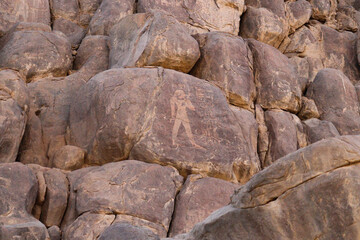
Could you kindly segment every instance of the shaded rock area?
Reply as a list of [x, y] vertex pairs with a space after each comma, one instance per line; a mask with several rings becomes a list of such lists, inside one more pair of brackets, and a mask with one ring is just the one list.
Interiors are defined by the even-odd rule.
[[356, 0], [132, 0], [0, 0], [0, 240], [143, 240], [205, 240], [280, 239], [351, 240], [360, 239], [360, 199], [359, 195], [360, 175], [360, 2]]

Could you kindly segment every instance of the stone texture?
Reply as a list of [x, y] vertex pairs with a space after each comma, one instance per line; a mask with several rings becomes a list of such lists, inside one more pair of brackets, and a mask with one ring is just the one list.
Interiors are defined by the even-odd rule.
[[254, 109], [254, 104], [253, 102], [256, 96], [256, 92], [253, 73], [252, 71], [253, 65], [252, 53], [246, 43], [242, 38], [228, 34], [217, 32], [210, 32], [212, 33], [199, 34], [194, 36], [199, 43], [201, 52], [201, 57], [190, 73], [192, 75], [199, 78], [204, 79], [214, 84], [222, 89], [225, 93], [230, 103], [234, 105], [249, 109]]
[[115, 215], [110, 215], [91, 213], [84, 213], [71, 224], [63, 234], [62, 240], [97, 240], [99, 236], [105, 229], [111, 225], [115, 218]]
[[358, 22], [355, 20], [358, 20], [360, 16], [358, 11], [356, 11], [353, 7], [346, 5], [338, 5], [337, 11], [336, 14], [337, 28], [341, 31], [348, 31], [357, 32], [358, 28]]
[[302, 149], [281, 159], [252, 178], [248, 183], [241, 187], [232, 198], [232, 204], [215, 212], [203, 222], [197, 225], [184, 239], [274, 239], [359, 239], [358, 225], [359, 219], [357, 212], [359, 208], [359, 200], [354, 195], [360, 184], [359, 180], [360, 142], [359, 136], [347, 136], [324, 140]]
[[51, 167], [59, 168], [59, 169], [72, 171], [80, 168], [84, 165], [84, 161], [86, 153], [86, 151], [82, 149], [75, 146], [67, 145], [58, 149], [54, 154], [50, 162]]
[[337, 5], [337, 1], [333, 0], [311, 0], [309, 1], [312, 7], [312, 16], [313, 18], [321, 21], [325, 21], [330, 19], [335, 16]]
[[48, 0], [29, 0], [25, 1], [21, 0], [2, 0], [0, 3], [0, 37], [2, 37], [12, 26], [18, 22], [36, 22], [45, 24], [50, 26], [50, 15], [49, 4]]
[[124, 18], [113, 28], [110, 34], [110, 68], [129, 67], [159, 66], [184, 72], [189, 72], [200, 56], [200, 52], [198, 44], [195, 39], [188, 34], [186, 28], [183, 26], [172, 16], [158, 11], [149, 13], [135, 14]]
[[239, 29], [240, 17], [244, 9], [244, 0], [238, 0], [210, 1], [200, 0], [202, 1], [193, 1], [183, 0], [175, 2], [165, 2], [161, 0], [138, 0], [137, 12], [148, 12], [152, 10], [161, 10], [174, 16], [180, 22], [186, 25], [189, 29], [191, 33], [201, 33], [211, 31], [221, 31], [231, 33], [237, 36]]
[[68, 71], [72, 67], [71, 50], [71, 45], [67, 38], [59, 32], [51, 32], [28, 30], [22, 30], [12, 29], [15, 30], [10, 32], [0, 41], [0, 67], [5, 68], [10, 68], [19, 71], [25, 75], [28, 82], [41, 78], [49, 76], [66, 76]]
[[276, 108], [285, 110], [296, 113], [300, 110], [301, 92], [301, 88], [298, 79], [298, 75], [294, 66], [289, 59], [276, 49], [270, 46], [249, 38], [248, 43], [253, 54], [255, 82], [257, 89], [257, 103], [263, 108], [267, 109], [272, 108]]
[[[265, 161], [267, 152], [268, 152], [269, 146], [269, 133], [265, 120], [265, 115], [264, 111], [259, 104], [255, 106], [255, 111], [256, 121], [258, 125], [258, 139], [257, 150], [260, 162], [263, 164]], [[261, 166], [264, 167], [263, 165]]]
[[61, 18], [54, 20], [53, 25], [53, 30], [55, 31], [59, 31], [65, 34], [70, 42], [73, 48], [77, 48], [86, 34], [86, 30], [75, 23], [69, 20]]
[[261, 166], [265, 167], [268, 166], [280, 158], [288, 154], [297, 150], [298, 148], [297, 131], [296, 126], [293, 121], [291, 114], [287, 112], [279, 110], [269, 110], [265, 112], [265, 120], [269, 133], [269, 144], [268, 151], [266, 155], [265, 159]]
[[339, 70], [331, 69], [322, 69], [317, 75], [314, 81], [308, 88], [306, 96], [314, 100], [319, 111], [321, 120], [331, 121], [342, 135], [347, 134], [360, 134], [360, 128], [359, 101], [358, 99], [355, 88], [348, 78]]
[[4, 163], [0, 165], [0, 225], [0, 239], [4, 240], [17, 239], [30, 239], [49, 240], [47, 230], [45, 226], [31, 215], [31, 211], [35, 203], [38, 190], [38, 185], [36, 177], [33, 173], [30, 168], [20, 163]]
[[252, 38], [272, 46], [278, 48], [283, 40], [288, 34], [288, 27], [280, 17], [274, 13], [265, 8], [260, 8], [248, 7], [246, 11], [242, 17], [240, 28], [240, 36], [244, 38]]
[[44, 172], [44, 176], [46, 185], [46, 194], [45, 201], [42, 207], [41, 218], [40, 216], [41, 221], [48, 227], [55, 226], [60, 226], [60, 224], [67, 206], [68, 194], [69, 191], [68, 186], [68, 181], [65, 175], [60, 170], [56, 169], [50, 169]]
[[33, 83], [28, 84], [28, 88], [30, 93], [31, 103], [29, 113], [29, 118], [19, 153], [19, 160], [24, 163], [33, 163], [45, 166], [50, 166], [49, 160], [57, 150], [66, 145], [69, 145], [66, 139], [69, 117], [69, 113], [70, 103], [73, 101], [74, 95], [78, 93], [78, 89], [89, 79], [96, 73], [88, 72], [84, 69], [65, 78], [45, 78]]
[[[251, 157], [249, 147], [244, 139], [241, 127], [228, 105], [224, 96], [220, 90], [203, 80], [179, 72], [160, 69], [115, 69], [109, 70], [95, 76], [81, 89], [71, 108], [70, 121], [71, 144], [86, 149], [88, 153], [86, 163], [93, 165], [122, 160], [127, 158], [165, 164], [174, 166], [184, 175], [191, 172], [204, 174], [230, 180], [242, 182], [248, 180], [248, 173], [258, 169], [258, 160]], [[195, 157], [201, 154], [201, 158]]]
[[306, 131], [309, 143], [314, 143], [323, 139], [341, 136], [336, 128], [331, 122], [323, 120], [324, 121], [318, 120], [320, 119], [312, 118], [314, 119], [309, 119], [303, 122], [304, 123], [305, 131]]
[[94, 35], [107, 35], [110, 33], [110, 29], [119, 21], [126, 16], [133, 14], [135, 11], [135, 4], [136, 6], [135, 0], [102, 0], [101, 4], [91, 19], [89, 26], [89, 34]]
[[315, 102], [311, 99], [305, 98], [307, 97], [302, 97], [302, 106], [300, 111], [298, 115], [302, 120], [306, 120], [312, 118], [319, 118], [320, 116], [320, 115], [316, 106]]
[[21, 140], [23, 136], [27, 119], [26, 114], [29, 107], [29, 94], [23, 79], [20, 74], [12, 70], [0, 70], [0, 163], [9, 162], [14, 162], [16, 159]]
[[[175, 169], [168, 167], [163, 167], [158, 165], [129, 160], [116, 163], [107, 164], [86, 173], [79, 178], [74, 185], [73, 189], [76, 194], [76, 200], [75, 205], [76, 209], [76, 213], [80, 215], [86, 212], [94, 212], [104, 214], [128, 215], [134, 217], [150, 222], [150, 227], [156, 224], [161, 231], [158, 234], [162, 236], [166, 236], [169, 226], [174, 206], [175, 195], [182, 183], [182, 178]], [[70, 225], [66, 230], [66, 232], [72, 231]], [[71, 226], [76, 226], [76, 220]]]
[[61, 231], [59, 227], [57, 226], [53, 226], [49, 228], [48, 227], [48, 231], [50, 238], [50, 240], [61, 240]]
[[187, 179], [176, 199], [176, 205], [169, 236], [174, 236], [181, 233], [185, 233], [192, 229], [196, 223], [203, 221], [207, 217], [214, 211], [229, 204], [230, 200], [230, 197], [239, 186], [239, 185], [227, 182], [219, 179], [207, 177], [203, 178], [199, 175], [190, 175]]
[[74, 63], [74, 70], [80, 70], [88, 72], [92, 72], [95, 74], [107, 70], [109, 66], [109, 56], [108, 37], [104, 36], [86, 36], [82, 41], [77, 53]]
[[297, 29], [302, 26], [309, 21], [312, 14], [312, 7], [310, 3], [308, 1], [304, 0], [296, 0], [298, 1], [291, 2], [287, 2], [286, 5], [286, 11], [289, 19], [290, 33], [295, 31]]
[[111, 240], [115, 239], [120, 240], [160, 240], [158, 236], [153, 233], [149, 230], [144, 228], [124, 223], [116, 223], [114, 224], [113, 224], [109, 227], [105, 229], [98, 239], [101, 240]]

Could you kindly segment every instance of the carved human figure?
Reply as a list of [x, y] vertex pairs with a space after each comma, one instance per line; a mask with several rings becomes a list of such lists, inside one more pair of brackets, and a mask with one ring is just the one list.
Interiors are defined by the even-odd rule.
[[172, 121], [174, 121], [174, 123], [172, 131], [172, 144], [177, 147], [177, 137], [180, 126], [183, 125], [185, 129], [185, 131], [190, 141], [190, 142], [194, 147], [203, 149], [204, 148], [195, 143], [194, 138], [192, 133], [189, 119], [187, 113], [187, 109], [194, 111], [195, 111], [195, 108], [183, 90], [176, 90], [173, 96], [170, 100]]

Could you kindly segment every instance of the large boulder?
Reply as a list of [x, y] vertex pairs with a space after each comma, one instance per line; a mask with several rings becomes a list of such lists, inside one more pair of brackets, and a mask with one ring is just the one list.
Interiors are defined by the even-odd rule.
[[340, 134], [360, 134], [360, 125], [359, 102], [355, 88], [349, 79], [341, 71], [334, 69], [322, 69], [317, 75], [313, 83], [311, 83], [307, 91], [306, 96], [314, 100], [319, 111], [320, 115], [320, 119], [330, 121], [335, 125]]
[[1, 70], [0, 73], [0, 163], [9, 162], [15, 162], [19, 148], [25, 129], [27, 118], [26, 114], [29, 108], [29, 95], [24, 81], [20, 74], [12, 70]]
[[113, 239], [122, 240], [159, 240], [159, 237], [149, 230], [138, 226], [134, 226], [126, 223], [116, 223], [114, 224], [113, 224], [109, 227], [105, 229], [98, 239], [101, 240], [115, 240]]
[[2, 0], [0, 3], [0, 37], [2, 37], [12, 26], [18, 22], [36, 22], [45, 24], [50, 26], [50, 17], [49, 0], [25, 0], [27, 1], [19, 0]]
[[190, 74], [213, 83], [224, 91], [231, 104], [249, 109], [255, 108], [253, 102], [255, 98], [256, 94], [253, 71], [253, 61], [251, 52], [245, 41], [241, 38], [228, 34], [217, 32], [210, 32], [212, 33], [207, 33], [195, 35], [195, 37], [199, 43], [201, 52], [201, 57], [192, 70]]
[[0, 67], [5, 68], [9, 68], [17, 70], [25, 75], [28, 82], [41, 78], [49, 76], [66, 76], [72, 65], [72, 60], [71, 45], [66, 36], [58, 32], [52, 32], [26, 29], [22, 30], [17, 29], [15, 25], [0, 41]]
[[337, 1], [335, 0], [311, 0], [309, 1], [312, 7], [312, 17], [315, 19], [322, 21], [330, 20], [331, 18], [335, 17], [337, 6]]
[[176, 199], [176, 205], [169, 235], [172, 236], [190, 231], [196, 223], [203, 221], [207, 217], [214, 211], [229, 204], [231, 196], [240, 185], [235, 184], [219, 179], [207, 177], [203, 178], [199, 175], [190, 175], [187, 179]]
[[300, 110], [301, 98], [301, 87], [298, 78], [298, 74], [295, 67], [289, 59], [276, 49], [268, 45], [252, 39], [248, 39], [249, 46], [253, 54], [255, 82], [257, 89], [257, 103], [266, 109], [275, 109], [273, 108], [281, 109], [296, 113]]
[[234, 181], [245, 181], [249, 178], [249, 174], [259, 167], [258, 160], [251, 156], [248, 143], [245, 142], [241, 127], [226, 101], [222, 91], [203, 80], [175, 71], [154, 68], [152, 69], [113, 69], [100, 73], [94, 77], [82, 88], [71, 106], [70, 123], [71, 144], [86, 149], [88, 153], [86, 164], [97, 165], [127, 159], [134, 159], [165, 164], [175, 166], [184, 175], [191, 173], [201, 173]]
[[290, 32], [294, 32], [294, 31], [302, 26], [309, 21], [312, 14], [312, 9], [311, 5], [308, 1], [304, 0], [298, 0], [294, 2], [287, 1], [286, 6], [286, 10], [289, 20]]
[[184, 72], [189, 72], [200, 56], [200, 52], [198, 44], [195, 39], [190, 36], [185, 27], [180, 24], [175, 18], [170, 15], [155, 11], [156, 12], [136, 14], [126, 17], [113, 27], [110, 34], [110, 68], [129, 67], [159, 66]]
[[340, 136], [339, 132], [338, 131], [335, 126], [331, 122], [323, 120], [322, 122], [321, 120], [314, 118], [307, 120], [303, 122], [305, 130], [307, 134], [307, 136], [309, 143], [314, 143], [323, 139]]
[[101, 4], [91, 19], [89, 26], [89, 33], [92, 35], [107, 35], [110, 33], [110, 29], [118, 22], [124, 17], [132, 14], [135, 12], [136, 0], [102, 0]]
[[36, 176], [33, 173], [30, 168], [20, 163], [5, 163], [0, 165], [0, 234], [0, 240], [25, 239], [30, 239], [49, 240], [48, 233], [45, 226], [31, 215], [31, 211], [35, 203], [38, 190], [38, 184]]
[[191, 240], [204, 239], [319, 239], [359, 239], [359, 217], [358, 213], [360, 204], [359, 198], [354, 196], [360, 186], [359, 176], [360, 172], [360, 136], [345, 136], [343, 137], [327, 139], [311, 145], [281, 159], [256, 175], [233, 195], [231, 204], [215, 212], [203, 222], [196, 225], [190, 233], [182, 238]]
[[137, 12], [148, 12], [152, 10], [161, 10], [174, 16], [180, 22], [186, 25], [192, 33], [201, 33], [211, 31], [221, 31], [230, 33], [237, 35], [239, 30], [240, 18], [244, 8], [244, 0], [236, 0], [210, 1], [203, 0], [194, 1], [182, 0], [174, 2], [167, 2], [160, 0], [139, 0]]
[[[167, 235], [174, 207], [176, 193], [182, 185], [182, 178], [174, 168], [161, 166], [156, 164], [149, 164], [137, 161], [129, 160], [116, 163], [109, 163], [93, 170], [85, 174], [77, 180], [74, 186], [74, 190], [76, 193], [76, 212], [80, 215], [87, 212], [92, 212], [100, 214], [108, 214], [127, 215], [131, 217], [143, 220], [143, 226], [152, 229], [157, 234], [163, 237]], [[73, 227], [69, 226], [66, 231], [68, 232]], [[75, 221], [72, 225], [77, 224]]]

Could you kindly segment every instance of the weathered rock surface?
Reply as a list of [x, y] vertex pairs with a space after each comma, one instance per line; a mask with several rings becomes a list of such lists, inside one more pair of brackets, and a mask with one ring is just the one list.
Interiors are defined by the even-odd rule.
[[232, 198], [232, 204], [215, 212], [203, 222], [199, 224], [187, 235], [183, 236], [183, 239], [305, 239], [355, 239], [359, 238], [358, 228], [359, 224], [359, 199], [353, 195], [360, 186], [359, 178], [360, 144], [360, 136], [345, 136], [343, 137], [327, 139], [311, 145], [281, 159], [252, 178], [248, 183], [241, 187]]
[[231, 104], [249, 109], [255, 108], [253, 102], [256, 96], [256, 92], [254, 80], [254, 76], [252, 71], [253, 65], [252, 53], [246, 43], [242, 38], [228, 34], [217, 32], [210, 32], [212, 33], [207, 33], [195, 35], [195, 37], [199, 43], [201, 52], [201, 57], [190, 73], [192, 75], [199, 78], [204, 79], [214, 84], [222, 89], [225, 93]]
[[0, 67], [5, 68], [9, 68], [17, 70], [25, 75], [28, 83], [40, 78], [51, 76], [57, 77], [60, 76], [66, 76], [68, 71], [72, 65], [71, 45], [66, 36], [58, 32], [53, 32], [29, 30], [20, 30], [13, 28], [5, 37], [1, 39], [0, 46]]
[[98, 240], [111, 240], [115, 239], [120, 240], [160, 240], [159, 237], [149, 230], [144, 228], [124, 223], [116, 223], [114, 224], [113, 224], [109, 227], [105, 229], [103, 233], [99, 236]]
[[44, 176], [46, 185], [46, 194], [44, 203], [42, 207], [41, 215], [40, 219], [47, 227], [56, 226], [60, 226], [61, 221], [65, 212], [67, 205], [68, 195], [69, 191], [68, 187], [69, 183], [65, 175], [60, 170], [56, 169], [49, 169], [44, 172]]
[[210, 215], [210, 213], [230, 203], [230, 197], [239, 186], [239, 185], [231, 183], [218, 179], [209, 177], [203, 178], [199, 175], [189, 175], [185, 183], [177, 197], [175, 210], [170, 231], [170, 236], [174, 236], [181, 233], [185, 233], [192, 229], [196, 223], [200, 222]]
[[302, 97], [301, 104], [302, 106], [298, 115], [302, 120], [304, 120], [312, 118], [319, 118], [320, 116], [317, 108], [315, 102], [311, 99], [305, 98], [307, 97]]
[[317, 75], [313, 83], [310, 84], [306, 96], [314, 100], [319, 111], [321, 120], [331, 121], [342, 135], [347, 134], [360, 134], [360, 128], [359, 102], [355, 88], [348, 78], [339, 70], [331, 69], [322, 69]]
[[86, 151], [82, 149], [75, 146], [67, 145], [60, 148], [56, 151], [55, 152], [51, 160], [50, 161], [50, 166], [64, 170], [71, 170], [69, 171], [75, 170], [81, 168], [84, 164], [84, 160], [86, 155]]
[[[156, 233], [164, 237], [168, 230], [174, 206], [175, 196], [182, 183], [182, 178], [174, 168], [161, 166], [156, 164], [149, 164], [137, 161], [130, 160], [117, 163], [110, 163], [95, 169], [85, 174], [77, 180], [73, 188], [76, 193], [76, 212], [80, 215], [87, 212], [95, 212], [101, 214], [108, 214], [127, 215], [141, 219], [150, 222], [148, 227], [152, 228], [152, 225], [156, 225], [162, 230]], [[72, 232], [70, 225], [65, 232]], [[71, 226], [76, 226], [76, 220]]]
[[289, 19], [288, 20], [290, 28], [290, 33], [294, 32], [294, 31], [302, 26], [309, 21], [312, 14], [312, 7], [310, 3], [308, 1], [304, 0], [296, 0], [298, 1], [290, 2], [290, 1], [286, 3], [286, 9], [287, 15]]
[[5, 163], [0, 165], [0, 239], [4, 240], [17, 239], [30, 239], [49, 240], [47, 230], [45, 226], [31, 215], [31, 211], [35, 203], [38, 190], [38, 185], [36, 177], [33, 173], [30, 168], [20, 163]]
[[73, 48], [77, 48], [86, 34], [86, 30], [75, 23], [69, 20], [61, 18], [54, 20], [53, 25], [53, 30], [55, 31], [59, 31], [65, 34], [70, 42]]
[[331, 122], [323, 120], [322, 122], [321, 120], [314, 118], [307, 120], [303, 122], [304, 124], [305, 130], [307, 134], [308, 140], [310, 143], [314, 143], [323, 139], [341, 136], [336, 128]]
[[221, 31], [231, 33], [237, 36], [239, 29], [240, 17], [244, 8], [244, 0], [205, 1], [204, 0], [198, 1], [193, 1], [183, 0], [175, 2], [166, 2], [159, 0], [138, 0], [137, 12], [148, 12], [152, 10], [161, 10], [174, 16], [180, 22], [186, 25], [192, 33], [201, 33], [211, 31]]
[[[215, 176], [233, 181], [246, 181], [249, 176], [240, 174], [252, 172], [259, 167], [258, 160], [251, 157], [249, 147], [244, 138], [241, 127], [233, 113], [230, 109], [222, 92], [217, 88], [202, 80], [175, 71], [159, 69], [112, 69], [99, 74], [90, 80], [80, 91], [71, 108], [70, 121], [71, 144], [86, 149], [88, 153], [87, 163], [92, 165], [122, 160], [127, 158], [171, 165], [176, 167], [185, 175], [192, 172], [197, 173], [201, 172], [210, 176]], [[201, 158], [195, 157], [201, 154]]]
[[172, 16], [158, 11], [154, 11], [156, 12], [136, 14], [126, 17], [113, 27], [110, 36], [110, 68], [129, 67], [159, 66], [184, 72], [189, 72], [199, 58], [200, 54], [199, 46], [195, 39], [188, 34], [186, 28], [183, 26]]
[[270, 46], [249, 38], [248, 43], [253, 54], [255, 82], [257, 90], [257, 103], [266, 109], [270, 109], [274, 108], [281, 109], [296, 113], [300, 110], [301, 92], [301, 88], [298, 79], [298, 75], [296, 69], [289, 59], [276, 49]]
[[57, 226], [53, 226], [49, 228], [48, 227], [48, 231], [50, 239], [51, 240], [61, 240], [61, 231], [59, 227]]
[[335, 16], [337, 5], [337, 1], [333, 0], [311, 0], [309, 1], [312, 7], [312, 16], [313, 18], [318, 20], [323, 21], [329, 20]]
[[287, 112], [280, 110], [269, 110], [265, 112], [265, 120], [266, 124], [269, 134], [269, 144], [268, 151], [265, 158], [264, 162], [262, 162], [262, 166], [265, 167], [270, 165], [278, 159], [298, 149], [297, 130], [291, 114]]
[[101, 4], [91, 19], [89, 26], [89, 33], [92, 35], [107, 35], [110, 33], [110, 29], [118, 22], [123, 18], [134, 13], [135, 11], [135, 4], [136, 6], [135, 0], [101, 0]]
[[18, 22], [36, 22], [45, 24], [50, 26], [50, 15], [49, 4], [48, 0], [29, 0], [25, 1], [21, 0], [2, 0], [0, 3], [0, 37], [2, 37], [12, 26]]
[[29, 106], [29, 94], [23, 79], [20, 74], [12, 70], [1, 70], [0, 73], [0, 163], [9, 162], [14, 162], [16, 159], [21, 140], [23, 136], [27, 119], [26, 113], [27, 113]]
[[285, 23], [279, 16], [265, 8], [260, 8], [248, 7], [246, 11], [242, 17], [240, 28], [240, 36], [244, 38], [252, 38], [272, 46], [278, 48], [283, 40], [288, 34], [288, 27]]

